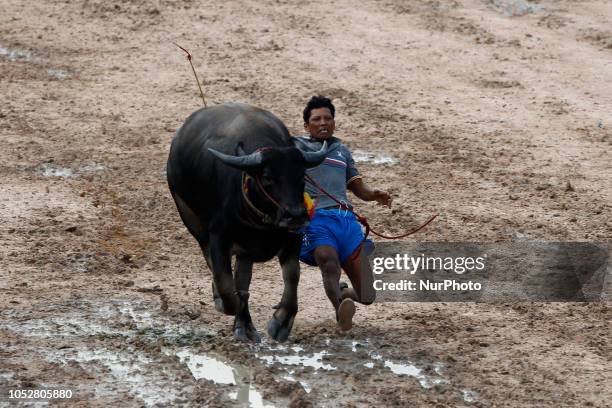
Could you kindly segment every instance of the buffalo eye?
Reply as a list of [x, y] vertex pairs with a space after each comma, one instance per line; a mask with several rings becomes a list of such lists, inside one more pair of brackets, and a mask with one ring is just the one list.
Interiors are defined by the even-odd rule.
[[268, 169], [264, 169], [263, 173], [262, 171], [261, 180], [262, 184], [266, 187], [268, 187], [274, 184], [272, 176], [272, 174]]

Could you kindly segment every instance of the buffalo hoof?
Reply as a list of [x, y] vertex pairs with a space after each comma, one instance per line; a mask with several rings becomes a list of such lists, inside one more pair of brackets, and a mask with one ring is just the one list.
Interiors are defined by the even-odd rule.
[[215, 298], [214, 300], [215, 310], [220, 313], [224, 313], [223, 301], [219, 298]]
[[293, 319], [290, 320], [290, 324], [284, 324], [273, 316], [268, 323], [268, 335], [272, 338], [279, 342], [285, 342], [288, 338], [290, 334], [292, 326]]
[[226, 303], [220, 298], [215, 298], [214, 300], [215, 310], [221, 313], [232, 316], [236, 315], [236, 311], [232, 307], [228, 307]]
[[234, 336], [236, 340], [244, 342], [248, 342], [261, 343], [261, 337], [258, 332], [254, 329], [247, 329], [242, 327], [234, 329]]

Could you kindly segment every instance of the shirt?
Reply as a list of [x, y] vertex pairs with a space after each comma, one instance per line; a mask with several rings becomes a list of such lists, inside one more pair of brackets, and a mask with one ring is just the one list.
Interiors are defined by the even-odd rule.
[[[328, 151], [325, 160], [318, 166], [306, 170], [306, 173], [317, 183], [331, 195], [339, 201], [348, 205], [351, 205], [346, 192], [348, 184], [357, 178], [361, 177], [359, 172], [356, 167], [350, 151], [346, 145], [338, 138], [332, 137], [327, 139]], [[338, 203], [306, 181], [305, 191], [315, 200], [315, 209], [319, 209], [338, 205]], [[297, 139], [301, 150], [312, 152], [320, 150], [322, 146], [322, 142], [307, 136], [298, 136]]]

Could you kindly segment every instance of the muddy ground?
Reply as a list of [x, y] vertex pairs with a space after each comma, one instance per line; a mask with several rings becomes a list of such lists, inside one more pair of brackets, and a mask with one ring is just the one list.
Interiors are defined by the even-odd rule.
[[[57, 406], [355, 406], [509, 407], [610, 406], [612, 377], [609, 302], [492, 304], [446, 303], [379, 303], [358, 309], [353, 332], [338, 333], [316, 269], [303, 266], [299, 291], [301, 308], [289, 341], [281, 346], [267, 339], [260, 345], [236, 344], [231, 335], [231, 318], [213, 311], [209, 273], [196, 244], [179, 219], [165, 182], [165, 163], [172, 134], [201, 101], [188, 64], [172, 40], [192, 50], [210, 105], [237, 99], [271, 110], [297, 135], [302, 129], [301, 112], [306, 99], [318, 92], [335, 98], [339, 135], [363, 159], [357, 164], [369, 184], [390, 190], [395, 199], [392, 210], [361, 202], [357, 206], [378, 229], [396, 234], [439, 212], [438, 220], [410, 240], [483, 242], [529, 240], [609, 242], [612, 235], [612, 30], [612, 1], [431, 0], [416, 2], [390, 0], [353, 2], [241, 1], [218, 2], [117, 0], [35, 1], [6, 0], [0, 16], [0, 387], [72, 389], [73, 399], [53, 402]], [[281, 292], [281, 277], [276, 261], [255, 266], [250, 312], [262, 333]], [[0, 400], [0, 406], [17, 406], [15, 401]]]

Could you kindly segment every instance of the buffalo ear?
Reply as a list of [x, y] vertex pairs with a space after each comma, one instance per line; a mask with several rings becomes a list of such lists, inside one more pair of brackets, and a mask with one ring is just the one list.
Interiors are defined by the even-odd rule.
[[211, 148], [208, 148], [208, 151], [225, 164], [237, 169], [245, 171], [252, 171], [261, 168], [263, 161], [263, 156], [261, 152], [255, 152], [247, 155], [237, 156], [228, 155], [220, 152]]
[[242, 142], [238, 142], [236, 148], [236, 156], [246, 156], [247, 154], [244, 149], [243, 144]]

